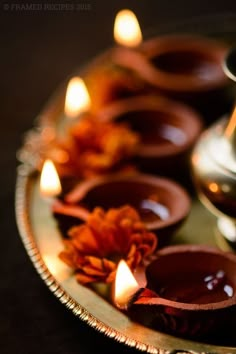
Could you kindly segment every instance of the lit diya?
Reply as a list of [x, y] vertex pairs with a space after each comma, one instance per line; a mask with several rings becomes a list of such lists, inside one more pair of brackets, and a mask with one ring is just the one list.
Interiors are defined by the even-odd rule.
[[190, 199], [186, 191], [178, 184], [166, 178], [157, 177], [149, 175], [134, 173], [136, 174], [123, 174], [109, 175], [102, 177], [93, 178], [80, 183], [70, 192], [64, 198], [65, 202], [55, 203], [52, 210], [59, 216], [70, 216], [76, 218], [81, 219], [81, 209], [92, 212], [98, 205], [107, 211], [113, 208], [118, 208], [128, 204], [136, 210], [140, 216], [141, 220], [149, 231], [158, 233], [159, 246], [167, 243], [170, 237], [182, 223], [189, 213], [190, 207]]
[[[157, 253], [158, 258], [149, 265], [146, 270], [147, 283], [146, 288], [142, 288], [138, 289], [138, 284], [132, 281], [131, 285], [119, 282], [119, 287], [124, 287], [119, 289], [115, 293], [115, 301], [119, 307], [125, 308], [132, 319], [155, 329], [180, 336], [194, 338], [205, 338], [213, 333], [222, 333], [226, 323], [229, 328], [235, 326], [236, 304], [236, 256], [207, 246], [182, 245], [180, 246], [174, 246], [165, 248]], [[125, 275], [121, 274], [119, 277], [125, 279]], [[125, 290], [126, 285], [128, 290]]]
[[87, 177], [120, 171], [132, 166], [147, 172], [152, 172], [160, 174], [167, 174], [176, 177], [176, 168], [180, 171], [177, 177], [183, 175], [188, 165], [190, 152], [202, 129], [202, 120], [199, 114], [189, 107], [181, 103], [162, 97], [146, 95], [116, 101], [105, 108], [95, 115], [88, 113], [81, 118], [74, 121], [62, 136], [55, 135], [49, 144], [43, 144], [41, 151], [45, 158], [53, 160], [61, 176], [66, 175], [81, 177]]
[[170, 36], [157, 37], [146, 41], [142, 47], [142, 51], [152, 67], [153, 76], [149, 75], [148, 80], [158, 87], [167, 92], [187, 94], [191, 93], [206, 92], [220, 88], [226, 84], [227, 79], [223, 71], [222, 66], [228, 48], [224, 45], [211, 39], [188, 35], [168, 35]]
[[182, 103], [161, 96], [147, 95], [143, 95], [116, 101], [99, 112], [98, 117], [102, 122], [116, 122], [117, 124], [126, 123], [130, 128], [134, 132], [139, 135], [139, 140], [135, 149], [133, 159], [139, 168], [145, 171], [161, 174], [169, 174], [176, 177], [176, 170], [178, 169], [180, 175], [188, 166], [189, 154], [196, 141], [199, 136], [202, 129], [202, 120], [200, 115], [188, 106]]
[[91, 109], [95, 113], [108, 104], [119, 99], [146, 93], [149, 87], [145, 82], [130, 69], [117, 65], [113, 58], [113, 54], [118, 50], [132, 52], [138, 50], [142, 41], [142, 33], [137, 18], [133, 12], [127, 9], [125, 10], [121, 10], [116, 16], [113, 29], [114, 39], [117, 45], [109, 50], [100, 57], [97, 58], [92, 65], [90, 70], [86, 71], [86, 83], [91, 93], [92, 103]]
[[27, 143], [24, 149], [21, 153], [21, 159], [31, 163], [36, 169], [41, 170], [43, 164], [46, 159], [50, 159], [54, 164], [61, 178], [68, 177], [87, 178], [95, 175], [99, 175], [133, 168], [131, 159], [134, 154], [139, 138], [138, 134], [130, 129], [128, 123], [104, 122], [99, 121], [96, 116], [90, 112], [91, 104], [90, 96], [83, 80], [79, 77], [74, 77], [69, 81], [66, 93], [64, 112], [58, 119], [58, 123], [54, 124], [45, 118], [40, 128], [30, 133], [27, 137]]
[[227, 46], [219, 41], [204, 37], [182, 34], [160, 36], [143, 41], [141, 29], [135, 14], [128, 10], [122, 10], [117, 15], [114, 24], [114, 39], [118, 45], [107, 53], [107, 63], [96, 68], [89, 78], [94, 105], [100, 108], [110, 102], [119, 99], [149, 92], [160, 94], [164, 94], [173, 98], [184, 100], [204, 110], [205, 103], [208, 102], [208, 106], [214, 103], [211, 111], [217, 107], [218, 115], [221, 114], [219, 103], [223, 106], [229, 99], [227, 90], [228, 80], [222, 69], [223, 60], [227, 52]]
[[207, 120], [217, 117], [223, 113], [231, 100], [229, 90], [229, 82], [223, 71], [222, 66], [227, 50], [227, 46], [219, 42], [212, 39], [188, 35], [168, 35], [156, 37], [143, 42], [139, 49], [135, 51], [118, 48], [113, 52], [113, 61], [119, 66], [130, 70], [135, 74], [155, 91], [159, 94], [164, 94], [173, 98], [183, 100], [199, 109], [204, 115]]

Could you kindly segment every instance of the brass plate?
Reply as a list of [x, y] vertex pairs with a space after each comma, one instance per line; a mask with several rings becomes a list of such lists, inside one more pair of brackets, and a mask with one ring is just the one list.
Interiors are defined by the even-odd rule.
[[[123, 343], [149, 353], [161, 353], [166, 354], [172, 351], [181, 351], [195, 353], [217, 353], [221, 354], [232, 353], [236, 353], [236, 348], [218, 346], [199, 343], [181, 339], [155, 331], [133, 322], [125, 315], [93, 291], [77, 283], [72, 271], [58, 258], [58, 253], [63, 249], [62, 238], [55, 221], [50, 211], [50, 204], [46, 201], [42, 199], [39, 193], [39, 179], [37, 174], [33, 173], [29, 167], [25, 166], [20, 166], [17, 179], [16, 198], [16, 211], [19, 230], [26, 249], [37, 271], [48, 287], [59, 300], [77, 316], [99, 331], [116, 340]], [[173, 241], [177, 242], [206, 243], [206, 244], [215, 245], [214, 227], [215, 226], [214, 219], [197, 200], [194, 201], [192, 210], [189, 218], [186, 223], [178, 233]]]
[[[205, 344], [182, 339], [155, 331], [133, 322], [125, 315], [93, 291], [77, 283], [72, 271], [58, 259], [58, 254], [63, 247], [62, 238], [50, 210], [50, 205], [39, 196], [39, 177], [37, 172], [32, 168], [34, 157], [24, 146], [19, 157], [22, 163], [18, 168], [16, 192], [16, 213], [18, 228], [26, 250], [38, 273], [55, 296], [69, 309], [77, 316], [99, 331], [112, 338], [129, 346], [151, 353], [165, 354], [182, 352], [187, 353], [203, 353], [236, 354], [236, 348]], [[187, 221], [174, 238], [172, 243], [201, 243], [223, 247], [228, 246], [215, 236], [215, 219], [198, 201], [194, 200], [190, 216]], [[65, 84], [60, 88], [40, 115], [39, 122], [54, 122], [62, 110], [65, 90]], [[225, 36], [230, 41], [236, 37], [235, 29], [236, 17], [231, 16], [213, 18], [213, 27], [206, 19], [196, 23], [206, 31], [206, 27], [213, 33], [219, 23], [224, 27]], [[105, 54], [91, 64], [96, 64], [104, 59]], [[196, 33], [196, 28], [193, 20], [190, 25]], [[171, 31], [176, 30], [176, 26], [172, 26]]]

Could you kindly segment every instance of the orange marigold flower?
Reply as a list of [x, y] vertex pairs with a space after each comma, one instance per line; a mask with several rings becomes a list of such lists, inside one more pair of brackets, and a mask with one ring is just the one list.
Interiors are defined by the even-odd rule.
[[87, 117], [74, 125], [69, 131], [65, 139], [61, 140], [56, 139], [49, 144], [43, 153], [54, 162], [60, 175], [74, 175], [82, 177], [87, 177], [106, 173], [123, 167], [128, 161], [130, 157], [134, 154], [139, 138], [138, 134], [134, 132], [125, 124], [109, 122], [102, 122]]
[[84, 225], [72, 227], [69, 231], [69, 239], [65, 241], [65, 250], [60, 253], [60, 258], [68, 265], [75, 270], [77, 280], [83, 284], [94, 282], [104, 282], [108, 283], [114, 280], [117, 265], [120, 259], [124, 259], [132, 270], [133, 270], [146, 259], [155, 251], [157, 244], [157, 239], [156, 235], [148, 231], [142, 222], [139, 215], [135, 209], [127, 205], [116, 209], [111, 209], [106, 212], [100, 207], [95, 208]]
[[135, 96], [141, 94], [147, 93], [147, 84], [131, 70], [128, 69], [123, 66], [117, 65], [113, 63], [113, 54], [111, 59], [108, 64], [106, 61], [105, 65], [99, 65], [92, 69], [88, 74], [86, 78], [86, 84], [89, 90], [91, 98], [91, 108], [93, 112], [100, 112], [102, 108], [114, 101], [126, 97]]

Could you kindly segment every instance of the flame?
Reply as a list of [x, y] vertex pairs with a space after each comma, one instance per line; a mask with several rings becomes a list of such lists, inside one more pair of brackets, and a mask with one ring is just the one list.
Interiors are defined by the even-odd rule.
[[130, 47], [135, 47], [139, 45], [142, 41], [142, 33], [137, 18], [133, 12], [129, 10], [121, 10], [116, 16], [114, 26], [114, 37], [117, 43]]
[[136, 292], [139, 288], [139, 286], [132, 273], [130, 269], [124, 260], [121, 260], [118, 265], [116, 274], [115, 285], [115, 291], [114, 300], [116, 304], [119, 308], [126, 308], [128, 303], [130, 299]]
[[79, 77], [73, 77], [69, 82], [67, 88], [65, 103], [65, 113], [67, 117], [74, 118], [78, 116], [78, 114], [89, 110], [91, 104], [91, 100], [87, 89], [83, 80]]
[[61, 192], [61, 185], [59, 177], [55, 167], [52, 161], [47, 159], [44, 163], [41, 174], [40, 183], [40, 189], [41, 195], [45, 196], [46, 197], [54, 197], [60, 194]]

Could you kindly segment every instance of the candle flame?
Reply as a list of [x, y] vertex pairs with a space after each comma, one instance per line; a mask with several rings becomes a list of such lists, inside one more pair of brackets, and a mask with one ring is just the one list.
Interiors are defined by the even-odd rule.
[[60, 194], [61, 192], [61, 185], [59, 177], [55, 167], [52, 161], [47, 159], [44, 163], [41, 174], [40, 183], [40, 189], [41, 195], [45, 196], [46, 197], [54, 197]]
[[121, 10], [116, 16], [114, 26], [114, 37], [117, 43], [130, 47], [135, 47], [139, 45], [142, 41], [142, 33], [136, 16], [132, 11], [125, 9], [126, 10]]
[[139, 286], [132, 273], [130, 269], [124, 260], [121, 260], [118, 265], [116, 274], [115, 285], [115, 291], [114, 300], [116, 304], [119, 308], [126, 308], [130, 299], [136, 292], [139, 288]]
[[81, 113], [89, 110], [91, 103], [90, 97], [88, 91], [84, 82], [80, 77], [73, 77], [69, 82], [67, 88], [65, 103], [65, 112], [66, 116], [71, 118], [75, 118]]

